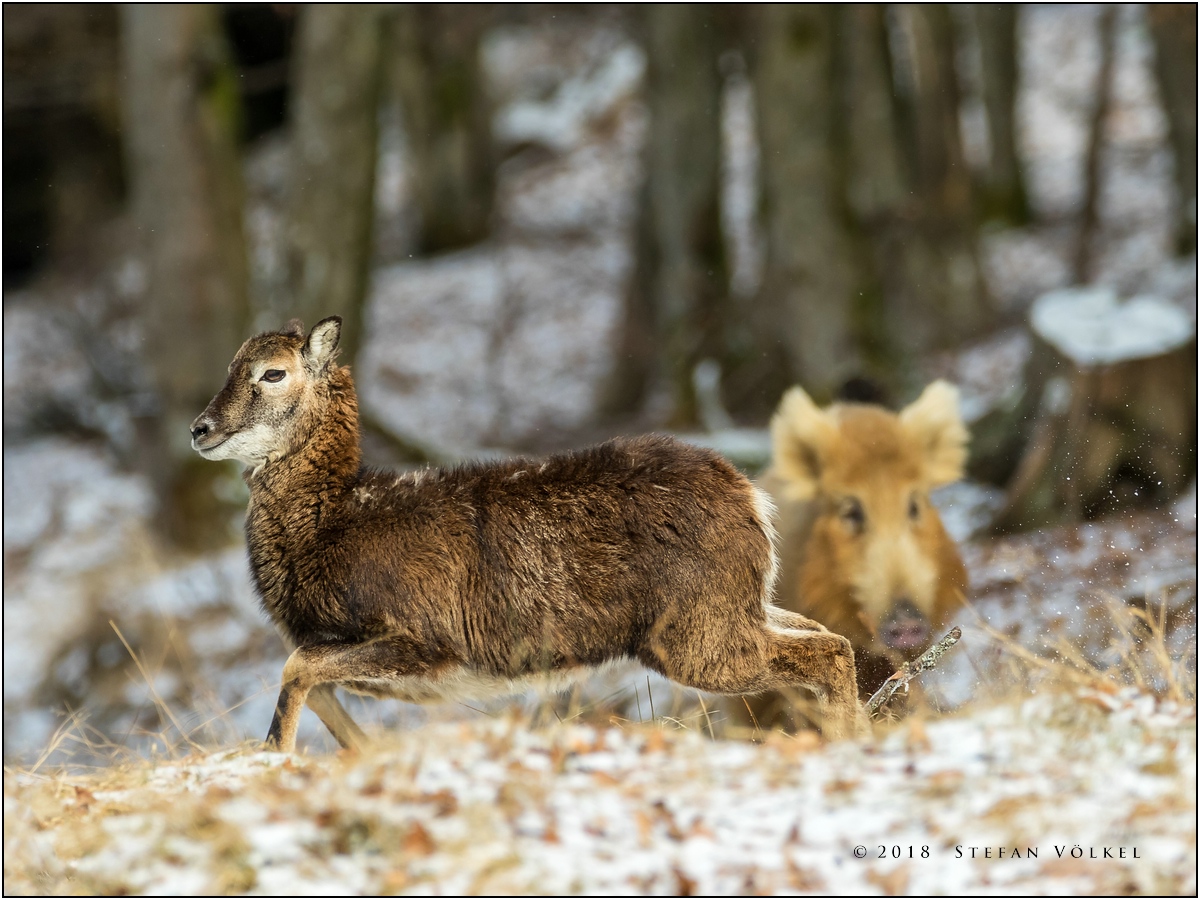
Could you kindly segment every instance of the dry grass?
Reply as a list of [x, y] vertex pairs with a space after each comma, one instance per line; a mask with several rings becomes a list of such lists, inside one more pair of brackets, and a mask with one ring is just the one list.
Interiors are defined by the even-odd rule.
[[1083, 687], [1111, 693], [1130, 687], [1161, 700], [1194, 706], [1196, 702], [1196, 636], [1194, 619], [1181, 651], [1172, 648], [1173, 639], [1188, 622], [1174, 621], [1165, 591], [1155, 601], [1147, 600], [1144, 607], [1127, 603], [1109, 593], [1098, 596], [1112, 630], [1102, 659], [1087, 651], [1079, 641], [1061, 635], [1041, 653], [992, 628], [969, 603], [967, 607], [975, 617], [975, 627], [987, 637], [994, 651], [985, 671], [976, 670], [982, 682], [993, 686], [984, 694], [998, 700], [1050, 686]]
[[[530, 891], [544, 890], [538, 871], [578, 870], [578, 882], [557, 884], [558, 890], [594, 890], [620, 862], [648, 853], [624, 883], [624, 892], [673, 892], [686, 882], [705, 892], [828, 890], [836, 871], [869, 887], [897, 870], [871, 861], [847, 870], [846, 849], [824, 834], [837, 821], [858, 820], [855, 844], [891, 843], [897, 809], [941, 858], [940, 863], [908, 863], [907, 891], [929, 891], [936, 866], [950, 867], [953, 843], [1040, 843], [1051, 859], [1050, 840], [1081, 842], [1099, 804], [1143, 847], [1193, 819], [1194, 748], [1187, 725], [1143, 726], [1119, 718], [1075, 687], [1073, 697], [1042, 704], [1033, 714], [982, 709], [938, 720], [910, 717], [863, 748], [771, 734], [758, 745], [698, 740], [708, 726], [663, 715], [655, 689], [655, 719], [581, 729], [586, 703], [568, 720], [532, 721], [547, 710], [513, 706], [496, 717], [390, 735], [362, 755], [317, 756], [260, 754], [255, 746], [80, 772], [31, 767], [5, 770], [5, 888], [8, 893], [64, 894], [293, 892], [299, 884], [316, 891], [337, 882], [351, 893]], [[1125, 861], [1058, 870], [1056, 862], [1017, 890], [1102, 892], [1118, 882], [1144, 891], [1188, 892], [1186, 859], [1148, 869]], [[1106, 784], [1123, 767], [1160, 785], [1070, 811], [1065, 808], [1089, 798], [1038, 791], [1048, 778], [1063, 784]], [[735, 840], [760, 848], [723, 875], [695, 863]], [[975, 739], [989, 743], [987, 774], [968, 774]], [[763, 841], [784, 847], [779, 865], [763, 860]], [[796, 820], [759, 833], [782, 812]], [[973, 868], [985, 881], [1001, 870]]]
[[[288, 892], [269, 874], [282, 866], [264, 855], [262, 830], [278, 826], [311, 862], [288, 869], [291, 888], [333, 878], [352, 862], [361, 876], [349, 890], [378, 893], [541, 889], [527, 874], [531, 859], [559, 842], [567, 824], [546, 811], [561, 808], [555, 792], [590, 784], [573, 802], [586, 804], [594, 797], [628, 797], [631, 772], [660, 783], [657, 767], [687, 752], [697, 768], [683, 781], [664, 768], [659, 789], [638, 797], [627, 823], [596, 817], [572, 843], [571, 854], [600, 852], [624, 828], [667, 856], [695, 837], [717, 832], [723, 804], [681, 820], [673, 797], [692, 781], [722, 784], [730, 765], [723, 742], [695, 742], [698, 736], [750, 737], [757, 745], [730, 784], [792, 785], [803, 759], [822, 760], [816, 768], [825, 807], [842, 807], [872, 790], [884, 792], [862, 814], [862, 822], [885, 821], [890, 809], [925, 803], [924, 823], [970, 843], [975, 826], [937, 824], [966, 794], [995, 797], [981, 823], [1015, 845], [1054, 819], [1060, 800], [1032, 792], [1018, 796], [965, 775], [956, 761], [930, 773], [904, 775], [880, 788], [877, 768], [859, 768], [847, 746], [825, 746], [810, 732], [789, 738], [755, 728], [737, 733], [711, 698], [637, 679], [488, 710], [473, 722], [387, 735], [362, 756], [266, 756], [253, 741], [229, 751], [229, 741], [208, 741], [232, 710], [215, 710], [194, 727], [153, 688], [155, 669], [125, 644], [164, 727], [139, 736], [157, 748], [149, 761], [91, 727], [82, 712], [71, 715], [29, 767], [5, 767], [5, 889], [7, 893], [63, 894]], [[1067, 695], [1048, 720], [1035, 725], [1061, 746], [1087, 745], [1102, 735], [1133, 771], [1178, 787], [1151, 801], [1121, 800], [1120, 817], [1131, 833], [1162, 836], [1194, 813], [1194, 740], [1111, 727], [1127, 690], [1195, 711], [1194, 630], [1189, 653], [1180, 654], [1165, 597], [1140, 608], [1106, 598], [1113, 633], [1102, 660], [1065, 640], [1039, 653], [978, 621], [977, 627], [996, 649], [977, 674], [988, 689], [956, 716], [937, 717], [916, 701], [908, 718], [880, 724], [865, 759], [885, 758], [899, 747], [908, 759], [938, 757], [943, 727], [970, 728], [1000, 701]], [[1023, 889], [1066, 890], [1068, 876], [1100, 893], [1120, 884], [1142, 892], [1187, 893], [1194, 888], [1176, 864], [1152, 871], [1118, 865], [1088, 870], [1056, 860]], [[670, 881], [628, 882], [625, 890], [674, 891], [691, 884], [698, 890], [827, 890], [830, 875], [791, 863], [780, 874], [748, 866], [737, 884], [704, 878], [671, 856]], [[473, 805], [470, 788], [448, 792], [417, 787], [425, 771], [456, 744], [482, 744], [486, 764], [506, 767], [491, 804]], [[638, 744], [636, 768], [614, 774], [580, 762], [608, 755], [606, 733]], [[106, 765], [54, 767], [48, 761], [72, 744]], [[896, 878], [893, 870], [863, 869], [866, 887]], [[922, 870], [913, 863], [899, 888], [920, 891]], [[530, 769], [528, 746], [551, 760], [547, 771]], [[527, 821], [545, 823], [531, 858]], [[456, 883], [448, 873], [467, 866], [472, 873], [469, 883]], [[507, 848], [480, 863], [478, 846]], [[751, 787], [739, 804], [753, 805], [763, 789]], [[569, 888], [583, 891], [591, 883], [585, 870]], [[462, 771], [463, 786], [478, 778], [472, 763]], [[1059, 763], [1051, 749], [1045, 759], [1046, 773]], [[1069, 818], [1061, 838], [1075, 840]], [[398, 818], [387, 810], [417, 810]], [[1006, 784], [1002, 772], [987, 779]]]

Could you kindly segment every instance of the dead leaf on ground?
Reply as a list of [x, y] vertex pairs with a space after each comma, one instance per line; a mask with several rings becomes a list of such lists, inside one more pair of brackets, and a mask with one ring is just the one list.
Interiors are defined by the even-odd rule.
[[676, 879], [676, 896], [696, 896], [697, 882], [684, 873], [680, 868], [674, 866], [673, 873]]
[[402, 846], [405, 852], [413, 855], [426, 856], [432, 855], [436, 850], [436, 845], [426, 828], [419, 822], [414, 821], [403, 839]]
[[900, 896], [906, 894], [910, 877], [908, 864], [903, 864], [885, 873], [881, 873], [874, 870], [868, 871], [866, 878], [868, 882], [880, 888], [886, 896]]
[[661, 731], [652, 731], [641, 748], [641, 753], [656, 753], [664, 751], [667, 745], [666, 739]]

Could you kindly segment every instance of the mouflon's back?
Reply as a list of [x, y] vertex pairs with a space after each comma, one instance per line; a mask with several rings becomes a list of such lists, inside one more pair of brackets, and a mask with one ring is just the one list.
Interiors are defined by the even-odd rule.
[[[603, 662], [619, 647], [623, 655], [636, 656], [646, 628], [674, 604], [702, 605], [710, 593], [743, 600], [743, 616], [759, 616], [772, 562], [769, 524], [751, 483], [719, 455], [662, 435], [610, 441], [595, 447], [538, 460], [518, 459], [407, 473], [365, 471], [313, 536], [312, 552], [325, 560], [324, 572], [296, 586], [297, 598], [279, 606], [313, 610], [324, 596], [337, 596], [336, 608], [320, 618], [327, 634], [362, 636], [403, 626], [498, 674]], [[303, 643], [305, 623], [296, 619], [289, 628]]]

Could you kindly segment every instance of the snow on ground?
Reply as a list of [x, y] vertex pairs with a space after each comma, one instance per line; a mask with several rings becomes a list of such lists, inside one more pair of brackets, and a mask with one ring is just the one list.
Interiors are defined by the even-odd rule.
[[[1159, 692], [1170, 689], [1163, 651], [1174, 663], [1170, 671], [1194, 696], [1197, 668], [1196, 499], [1192, 492], [1169, 510], [1136, 512], [1104, 520], [997, 538], [979, 536], [960, 545], [970, 578], [969, 605], [956, 620], [965, 633], [959, 650], [949, 656], [943, 668], [925, 677], [925, 685], [942, 704], [956, 706], [980, 697], [1037, 688], [1037, 681], [1023, 668], [1015, 680], [1013, 644], [1037, 654], [1040, 658], [1069, 666], [1072, 659], [1083, 669], [1123, 669], [1125, 679]], [[1144, 612], [1162, 632], [1161, 640], [1151, 639], [1150, 626], [1139, 618]]]
[[763, 744], [715, 742], [676, 728], [556, 726], [539, 731], [511, 718], [426, 727], [358, 757], [329, 758], [232, 751], [84, 776], [5, 772], [4, 887], [7, 893], [197, 894], [226, 892], [295, 895], [577, 893], [736, 894], [1195, 893], [1195, 712], [1131, 692], [1042, 696], [955, 719], [912, 720], [877, 739], [822, 745], [814, 738], [771, 738]]

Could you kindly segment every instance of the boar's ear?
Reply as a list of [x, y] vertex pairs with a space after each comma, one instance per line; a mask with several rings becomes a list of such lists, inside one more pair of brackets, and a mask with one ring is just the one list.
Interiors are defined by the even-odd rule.
[[921, 456], [923, 477], [928, 487], [934, 487], [963, 478], [969, 434], [961, 419], [958, 400], [959, 396], [957, 388], [947, 382], [939, 380], [929, 385], [918, 399], [900, 412], [901, 425], [907, 435], [915, 444]]
[[314, 326], [302, 349], [302, 355], [307, 366], [313, 373], [320, 372], [335, 355], [340, 338], [342, 319], [336, 315], [322, 320]]
[[830, 414], [817, 408], [806, 392], [797, 386], [786, 392], [771, 422], [773, 475], [783, 484], [781, 492], [785, 498], [798, 501], [808, 500], [816, 493], [825, 465], [828, 451], [836, 434], [836, 425]]

